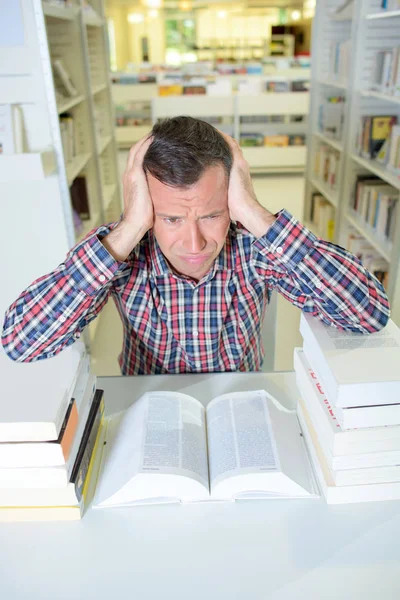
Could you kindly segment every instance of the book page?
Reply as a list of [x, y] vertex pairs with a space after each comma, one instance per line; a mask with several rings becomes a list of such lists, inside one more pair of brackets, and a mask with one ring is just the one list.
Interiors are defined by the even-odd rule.
[[204, 407], [196, 400], [184, 394], [169, 392], [153, 392], [148, 395], [148, 401], [143, 442], [142, 461], [140, 467], [141, 472], [151, 472], [181, 474], [195, 478], [208, 488], [208, 472], [206, 442], [205, 415]]
[[208, 468], [207, 460], [204, 407], [195, 399], [184, 394], [169, 392], [153, 392], [144, 394], [125, 411], [111, 418], [108, 426], [107, 441], [94, 507], [119, 506], [155, 502], [200, 500], [209, 497]]
[[216, 485], [224, 478], [239, 474], [275, 471], [280, 471], [280, 465], [276, 445], [272, 431], [270, 417], [265, 392], [261, 390], [228, 394], [216, 398], [207, 406], [207, 430], [209, 454], [210, 483], [212, 487]]

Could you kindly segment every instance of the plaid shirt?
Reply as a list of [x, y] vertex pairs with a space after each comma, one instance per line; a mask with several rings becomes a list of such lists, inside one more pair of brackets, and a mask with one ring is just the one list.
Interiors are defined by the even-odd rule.
[[118, 262], [107, 251], [100, 241], [116, 224], [100, 227], [70, 251], [65, 261], [54, 271], [31, 284], [10, 307], [6, 314], [2, 340], [6, 351], [13, 360], [31, 361], [55, 355], [78, 338], [86, 325], [97, 316], [112, 294], [124, 325], [124, 344], [119, 360], [123, 375], [136, 374], [258, 370], [261, 366], [264, 353], [261, 342], [262, 323], [271, 290], [275, 289], [293, 304], [325, 322], [348, 330], [368, 333], [383, 328], [389, 317], [388, 299], [381, 284], [363, 267], [358, 259], [340, 247], [320, 239], [303, 226], [286, 210], [282, 210], [264, 236], [257, 239], [239, 225], [231, 224], [225, 244], [209, 273], [198, 283], [172, 272], [150, 230], [124, 263]]

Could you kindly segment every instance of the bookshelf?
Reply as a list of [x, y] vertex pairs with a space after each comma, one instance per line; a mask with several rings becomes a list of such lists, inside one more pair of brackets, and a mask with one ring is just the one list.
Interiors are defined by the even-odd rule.
[[[400, 97], [377, 88], [374, 82], [378, 61], [378, 52], [388, 52], [399, 46], [400, 10], [382, 10], [380, 0], [355, 0], [346, 3], [342, 0], [321, 0], [317, 3], [313, 29], [313, 62], [311, 72], [311, 96], [310, 100], [309, 141], [306, 174], [306, 192], [304, 221], [313, 229], [311, 218], [313, 194], [319, 193], [333, 206], [335, 226], [334, 241], [347, 248], [350, 241], [349, 235], [353, 234], [364, 240], [376, 254], [376, 260], [386, 262], [388, 274], [386, 286], [392, 307], [392, 318], [400, 325], [400, 169], [390, 168], [387, 161], [377, 160], [378, 156], [364, 154], [365, 117], [385, 117], [394, 116], [400, 125]], [[379, 178], [376, 185], [390, 184], [394, 191], [397, 216], [394, 220], [390, 240], [377, 232], [376, 224], [381, 206], [377, 211], [373, 227], [355, 210], [356, 182], [361, 176]], [[327, 156], [330, 150], [335, 153], [335, 186], [333, 191], [319, 176], [316, 167], [321, 156]], [[332, 132], [335, 128], [330, 127], [337, 118], [331, 105], [332, 98], [337, 104], [339, 96], [343, 98], [340, 136]]]
[[[110, 83], [106, 24], [103, 0], [73, 0], [65, 4], [48, 0], [27, 0], [21, 4], [25, 44], [15, 52], [13, 47], [0, 49], [3, 101], [21, 106], [28, 149], [25, 153], [0, 157], [0, 180], [9, 202], [3, 211], [12, 222], [20, 222], [20, 239], [25, 239], [21, 249], [11, 230], [6, 240], [12, 254], [20, 255], [25, 251], [25, 259], [17, 273], [8, 270], [6, 280], [10, 284], [0, 303], [5, 307], [34, 279], [53, 269], [71, 247], [81, 240], [90, 230], [104, 222], [119, 219], [121, 204], [114, 130], [114, 116]], [[88, 213], [80, 219], [74, 216], [70, 188], [75, 179], [84, 177], [87, 195]], [[89, 326], [86, 341], [92, 344], [101, 316]], [[64, 70], [72, 83], [73, 94], [65, 84], [62, 75]], [[61, 62], [61, 69], [54, 66], [57, 60]]]

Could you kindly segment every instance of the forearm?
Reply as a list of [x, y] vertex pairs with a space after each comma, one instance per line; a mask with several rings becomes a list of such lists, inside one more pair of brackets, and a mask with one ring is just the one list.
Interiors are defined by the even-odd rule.
[[3, 328], [2, 343], [7, 354], [14, 360], [27, 362], [51, 356], [57, 353], [64, 347], [78, 338], [87, 323], [97, 315], [105, 303], [110, 292], [110, 284], [118, 265], [101, 244], [96, 235], [92, 236], [71, 250], [65, 262], [52, 272], [33, 282], [17, 299], [6, 312]]
[[125, 261], [132, 251], [142, 239], [146, 232], [146, 229], [140, 226], [136, 227], [131, 225], [123, 219], [110, 233], [108, 233], [105, 237], [101, 238], [101, 242], [114, 259], [121, 262]]
[[254, 245], [260, 252], [260, 259], [256, 261], [259, 274], [263, 273], [269, 284], [278, 291], [293, 304], [326, 322], [345, 329], [367, 333], [381, 329], [386, 323], [390, 314], [388, 299], [384, 289], [374, 276], [365, 268], [355, 256], [338, 246], [318, 238], [294, 219], [286, 210], [278, 215], [277, 220], [264, 237], [256, 241]]

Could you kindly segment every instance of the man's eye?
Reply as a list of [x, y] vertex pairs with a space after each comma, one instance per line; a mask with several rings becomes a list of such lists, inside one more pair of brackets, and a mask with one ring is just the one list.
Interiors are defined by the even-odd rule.
[[167, 223], [172, 224], [176, 224], [179, 220], [180, 219], [174, 217], [172, 218], [166, 218], [163, 220]]

